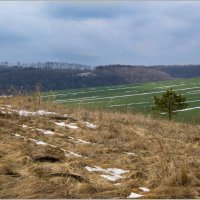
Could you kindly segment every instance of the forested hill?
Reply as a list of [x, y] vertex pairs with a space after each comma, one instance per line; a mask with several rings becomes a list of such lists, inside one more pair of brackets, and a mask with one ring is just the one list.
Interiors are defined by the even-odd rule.
[[43, 91], [52, 90], [58, 90], [74, 88], [80, 88], [123, 84], [136, 83], [167, 80], [178, 78], [183, 78], [200, 77], [200, 65], [169, 66], [141, 66], [119, 65], [110, 65], [106, 66], [99, 66], [93, 69], [87, 68], [67, 68], [63, 69], [47, 68], [31, 68], [9, 67], [0, 67], [0, 88], [1, 94], [13, 93], [14, 89], [25, 91], [33, 91], [37, 83], [41, 83], [41, 88]]

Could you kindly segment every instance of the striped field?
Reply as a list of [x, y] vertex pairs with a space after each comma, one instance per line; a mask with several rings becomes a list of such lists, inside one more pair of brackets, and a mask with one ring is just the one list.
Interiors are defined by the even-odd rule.
[[110, 109], [114, 110], [140, 112], [147, 114], [152, 114], [153, 96], [159, 96], [169, 88], [171, 88], [186, 97], [187, 102], [189, 105], [187, 109], [180, 111], [178, 115], [174, 118], [177, 119], [175, 120], [188, 122], [200, 123], [200, 78], [193, 78], [191, 79], [181, 79], [168, 81], [158, 82], [154, 82], [142, 84], [122, 85], [119, 86], [101, 87], [69, 90], [48, 92], [43, 93], [42, 96], [45, 100], [50, 100], [55, 102], [64, 104], [68, 106], [83, 106], [89, 108], [96, 108], [109, 110]]

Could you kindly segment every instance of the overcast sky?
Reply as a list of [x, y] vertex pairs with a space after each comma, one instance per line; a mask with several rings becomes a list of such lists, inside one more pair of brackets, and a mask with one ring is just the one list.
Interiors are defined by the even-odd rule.
[[13, 62], [20, 61], [27, 62], [50, 61], [61, 61], [93, 65], [110, 64], [156, 65], [161, 64], [200, 64], [200, 2], [196, 1], [123, 1], [74, 1], [27, 1], [0, 1], [0, 61], [6, 61]]

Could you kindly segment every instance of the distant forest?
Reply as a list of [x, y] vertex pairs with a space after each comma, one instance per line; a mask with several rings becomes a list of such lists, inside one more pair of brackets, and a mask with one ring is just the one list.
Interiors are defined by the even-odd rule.
[[41, 91], [59, 90], [90, 87], [114, 85], [155, 81], [169, 80], [179, 78], [185, 78], [200, 77], [200, 65], [187, 65], [179, 66], [181, 65], [161, 66], [141, 66], [119, 65], [108, 65], [106, 66], [99, 66], [93, 69], [89, 68], [66, 68], [62, 69], [50, 68], [41, 68], [29, 67], [25, 68], [19, 67], [0, 67], [0, 90], [1, 94], [13, 94], [14, 91], [19, 91], [29, 92], [34, 91], [37, 84], [41, 85]]

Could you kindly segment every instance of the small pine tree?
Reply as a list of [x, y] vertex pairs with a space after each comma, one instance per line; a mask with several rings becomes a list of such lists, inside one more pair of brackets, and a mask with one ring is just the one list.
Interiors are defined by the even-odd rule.
[[154, 97], [154, 103], [153, 110], [158, 113], [163, 113], [163, 112], [167, 114], [169, 120], [171, 120], [173, 115], [175, 115], [177, 112], [177, 110], [180, 110], [185, 108], [189, 105], [186, 102], [186, 98], [181, 96], [181, 94], [179, 95], [174, 91], [170, 87], [165, 93], [164, 92], [160, 98], [155, 96]]

